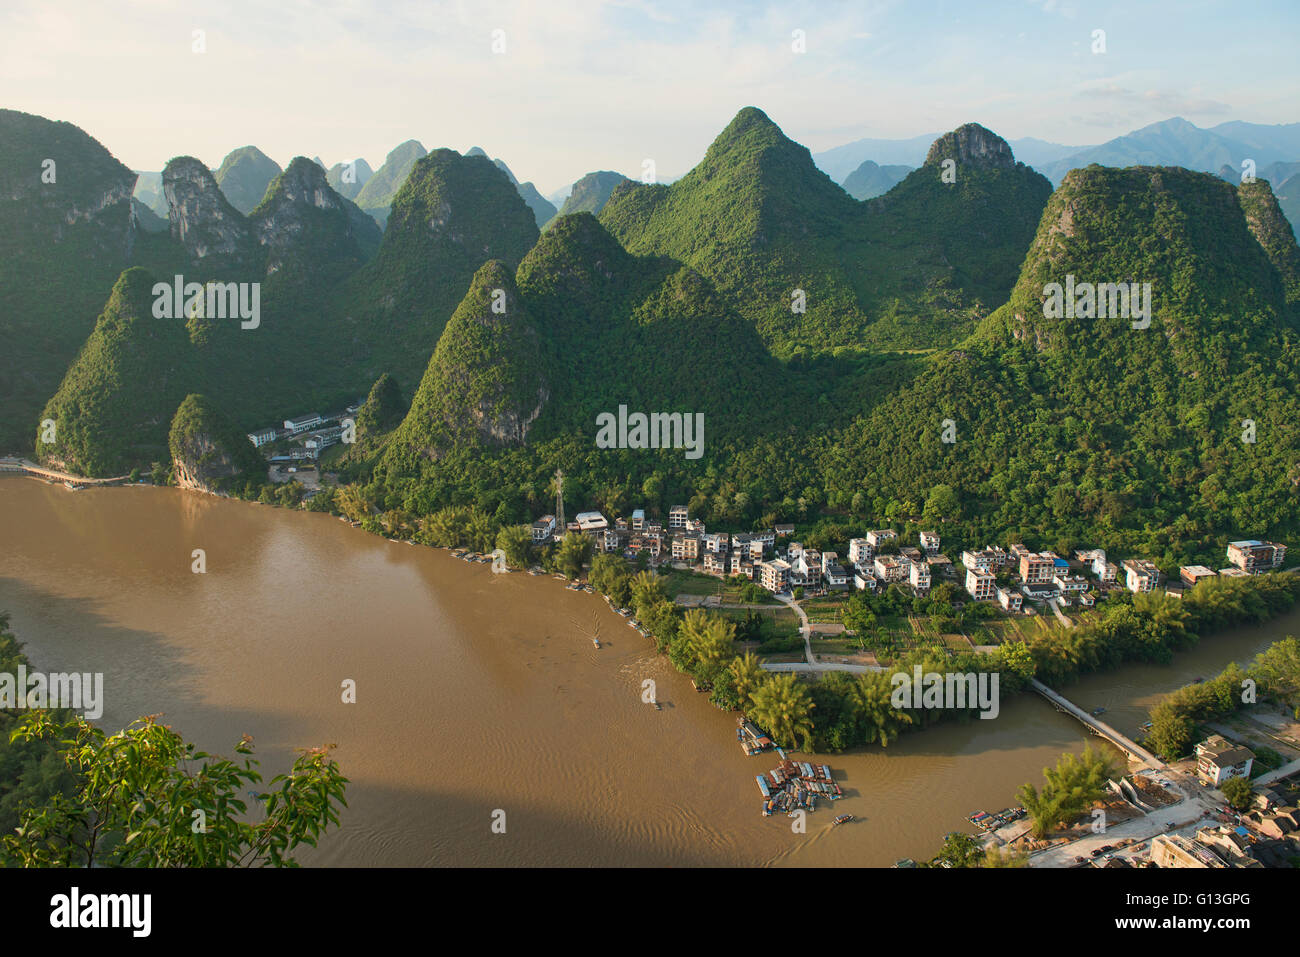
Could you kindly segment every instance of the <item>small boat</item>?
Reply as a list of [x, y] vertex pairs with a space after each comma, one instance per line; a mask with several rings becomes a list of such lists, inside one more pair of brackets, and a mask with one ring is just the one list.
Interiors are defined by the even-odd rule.
[[855, 819], [852, 814], [842, 814], [834, 818], [833, 825], [836, 826], [850, 822]]
[[1107, 709], [1103, 707], [1098, 707], [1091, 711], [1092, 716], [1097, 717], [1101, 716], [1102, 714], [1106, 713]]
[[80, 487], [70, 481], [66, 481], [62, 484], [69, 490], [76, 491]]
[[593, 643], [596, 648], [601, 648], [600, 643], [598, 637], [594, 636], [592, 638]]

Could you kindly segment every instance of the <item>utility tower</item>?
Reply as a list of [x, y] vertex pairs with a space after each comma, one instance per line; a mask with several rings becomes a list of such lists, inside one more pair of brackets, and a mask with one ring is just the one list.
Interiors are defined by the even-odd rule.
[[564, 535], [566, 528], [563, 497], [563, 475], [561, 470], [557, 469], [555, 474], [556, 494], [556, 528], [557, 538]]

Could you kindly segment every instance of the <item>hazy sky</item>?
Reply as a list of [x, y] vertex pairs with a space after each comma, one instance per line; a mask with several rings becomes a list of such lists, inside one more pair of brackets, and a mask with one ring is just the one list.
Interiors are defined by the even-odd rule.
[[[214, 167], [230, 149], [253, 143], [284, 166], [294, 155], [319, 156], [328, 164], [362, 155], [376, 168], [395, 144], [413, 137], [429, 148], [481, 146], [547, 193], [594, 169], [613, 169], [635, 177], [649, 157], [662, 178], [680, 175], [696, 163], [709, 143], [741, 106], [758, 105], [792, 137], [816, 152], [862, 137], [909, 137], [979, 121], [1008, 139], [1029, 136], [1070, 144], [1091, 144], [1177, 114], [1205, 127], [1231, 119], [1277, 124], [1300, 121], [1299, 2], [988, 0], [741, 3], [549, 0], [517, 3], [264, 0], [5, 0], [0, 7], [0, 105], [76, 123], [134, 169], [159, 170], [172, 155], [193, 154]], [[1105, 54], [1091, 52], [1096, 29], [1105, 30]], [[803, 30], [806, 53], [792, 50], [795, 30]], [[204, 30], [205, 53], [194, 52], [196, 30]]]

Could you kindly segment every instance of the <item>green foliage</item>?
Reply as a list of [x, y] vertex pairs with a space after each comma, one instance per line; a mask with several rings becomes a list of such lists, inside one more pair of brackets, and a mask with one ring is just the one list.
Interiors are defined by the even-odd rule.
[[592, 541], [588, 536], [579, 532], [567, 532], [560, 542], [556, 553], [555, 562], [565, 576], [571, 580], [578, 578], [581, 574], [583, 566], [590, 557], [592, 550]]
[[[203, 395], [191, 394], [182, 401], [173, 418], [169, 436], [169, 446], [174, 470], [189, 475], [191, 479], [215, 490], [240, 486], [254, 478], [261, 478], [265, 472], [265, 461], [238, 430]], [[291, 482], [279, 491], [292, 496], [291, 485], [297, 485], [297, 494], [300, 498], [302, 485]]]
[[1300, 685], [1300, 640], [1289, 636], [1276, 642], [1258, 656], [1247, 670], [1232, 662], [1218, 675], [1207, 681], [1192, 683], [1176, 690], [1158, 703], [1150, 712], [1152, 726], [1147, 743], [1160, 755], [1172, 761], [1191, 751], [1196, 728], [1199, 723], [1222, 718], [1251, 705], [1261, 698], [1270, 697], [1293, 707], [1297, 690]]
[[1069, 822], [1086, 810], [1106, 793], [1106, 784], [1116, 773], [1109, 760], [1103, 754], [1093, 751], [1089, 744], [1079, 756], [1069, 753], [1062, 755], [1055, 768], [1043, 769], [1046, 782], [1040, 793], [1032, 784], [1024, 784], [1018, 792], [1018, 798], [1032, 819], [1034, 835], [1042, 838], [1056, 825]]
[[773, 740], [786, 747], [811, 751], [814, 724], [812, 714], [815, 705], [812, 697], [794, 673], [771, 674], [751, 694], [751, 705], [747, 714], [771, 734]]
[[173, 730], [146, 717], [113, 736], [81, 719], [61, 723], [47, 712], [32, 712], [11, 734], [24, 742], [57, 742], [62, 758], [78, 784], [75, 795], [54, 794], [45, 803], [25, 808], [17, 834], [4, 837], [5, 851], [24, 866], [173, 867], [296, 866], [291, 854], [302, 845], [314, 846], [331, 825], [337, 825], [347, 782], [325, 748], [309, 749], [297, 759], [289, 773], [274, 777], [252, 802], [264, 813], [250, 816], [246, 793], [263, 781], [247, 735], [234, 749], [243, 759], [235, 762], [199, 751]]
[[1240, 811], [1248, 810], [1251, 806], [1254, 794], [1253, 788], [1247, 779], [1242, 777], [1233, 777], [1223, 782], [1219, 789], [1232, 807]]
[[[54, 743], [42, 740], [30, 740], [14, 734], [28, 712], [16, 709], [0, 709], [0, 835], [12, 835], [20, 823], [23, 808], [69, 798], [75, 793], [76, 778], [66, 767]], [[18, 666], [30, 664], [21, 650], [21, 644], [9, 628], [9, 615], [0, 613], [0, 673], [16, 675]], [[0, 841], [0, 866], [17, 866], [21, 860]], [[71, 712], [53, 712], [58, 720], [68, 720]]]

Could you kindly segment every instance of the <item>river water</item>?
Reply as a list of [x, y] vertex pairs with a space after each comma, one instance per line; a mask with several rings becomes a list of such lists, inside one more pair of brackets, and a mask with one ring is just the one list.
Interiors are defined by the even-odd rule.
[[[296, 748], [330, 743], [350, 783], [341, 827], [299, 857], [309, 865], [887, 865], [902, 857], [925, 858], [975, 810], [1009, 806], [1021, 782], [1041, 782], [1041, 768], [1090, 741], [1081, 726], [1032, 694], [1005, 703], [997, 720], [939, 726], [879, 748], [826, 756], [847, 796], [807, 817], [807, 833], [794, 833], [786, 817], [762, 818], [754, 775], [775, 765], [774, 757], [744, 757], [735, 741], [735, 716], [718, 711], [597, 596], [569, 591], [549, 576], [493, 575], [488, 565], [468, 565], [439, 550], [385, 541], [326, 516], [257, 506], [174, 489], [128, 488], [69, 490], [28, 478], [0, 477], [0, 600], [36, 669], [105, 673], [104, 725], [112, 730], [152, 712], [204, 749], [229, 755], [243, 733], [252, 735], [267, 778], [288, 768]], [[1142, 720], [1138, 706], [1197, 675], [1215, 673], [1227, 660], [1246, 658], [1281, 634], [1300, 631], [1299, 613], [1265, 629], [1243, 630], [1204, 643], [1171, 668], [1130, 668], [1062, 689], [1084, 707], [1109, 706], [1129, 732]], [[642, 702], [642, 681], [654, 679], [662, 711]], [[860, 820], [832, 831], [830, 818], [845, 811]], [[356, 703], [343, 703], [342, 684], [355, 681]], [[207, 572], [194, 573], [194, 549], [203, 549]], [[504, 812], [505, 833], [493, 833], [496, 812]]]

